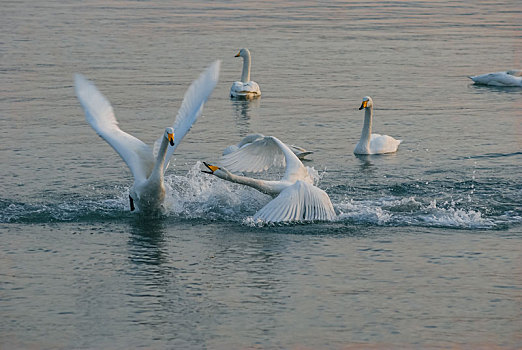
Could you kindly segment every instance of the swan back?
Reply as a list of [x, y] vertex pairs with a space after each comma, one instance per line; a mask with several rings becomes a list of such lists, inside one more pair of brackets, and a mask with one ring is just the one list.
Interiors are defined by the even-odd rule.
[[490, 73], [468, 77], [471, 79], [477, 84], [487, 85], [494, 86], [505, 86], [522, 87], [522, 70], [508, 70], [510, 71], [505, 71]]

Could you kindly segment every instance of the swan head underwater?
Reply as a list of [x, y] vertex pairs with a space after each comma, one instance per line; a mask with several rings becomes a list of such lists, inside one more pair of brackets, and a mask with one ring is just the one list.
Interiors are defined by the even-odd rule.
[[370, 96], [367, 96], [363, 97], [362, 103], [360, 107], [359, 106], [359, 110], [361, 110], [365, 108], [372, 108], [373, 106], [373, 101]]

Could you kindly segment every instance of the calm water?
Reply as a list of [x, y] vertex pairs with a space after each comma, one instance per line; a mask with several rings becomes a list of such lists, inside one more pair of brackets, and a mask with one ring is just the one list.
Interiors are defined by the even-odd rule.
[[[0, 139], [0, 349], [109, 349], [229, 349], [490, 348], [513, 349], [522, 347], [522, 241], [522, 89], [475, 87], [466, 76], [522, 66], [522, 4], [518, 1], [445, 1], [379, 2], [335, 1], [319, 5], [313, 2], [176, 1], [3, 1], [0, 37]], [[151, 144], [172, 123], [186, 87], [214, 59], [223, 59], [220, 82], [200, 119], [177, 150], [167, 176], [167, 208], [163, 217], [149, 218], [128, 212], [127, 195], [133, 178], [121, 159], [86, 123], [72, 85], [75, 71], [93, 80], [113, 104], [122, 129]], [[339, 216], [336, 222], [255, 227], [248, 218], [270, 200], [269, 196], [201, 174], [199, 161], [218, 161], [221, 150], [251, 132], [261, 132], [315, 151], [307, 165], [315, 169]], [[371, 95], [375, 104], [374, 131], [405, 140], [396, 155], [355, 158], [352, 152], [362, 129], [363, 113], [357, 109], [364, 95]], [[233, 57], [240, 47], [249, 47], [253, 55], [252, 78], [260, 84], [263, 96], [255, 102], [233, 102], [227, 97], [230, 84], [241, 76], [241, 62]]]

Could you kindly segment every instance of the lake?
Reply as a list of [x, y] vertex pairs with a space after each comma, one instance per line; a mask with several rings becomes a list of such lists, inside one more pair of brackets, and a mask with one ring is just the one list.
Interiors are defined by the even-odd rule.
[[[409, 2], [345, 1], [269, 1], [250, 3], [235, 1], [22, 1], [3, 1], [1, 26], [0, 181], [0, 349], [516, 349], [522, 347], [522, 175], [522, 89], [475, 86], [467, 76], [522, 67], [522, 4], [518, 1], [413, 1]], [[188, 85], [215, 59], [222, 60], [220, 80], [199, 119], [174, 153], [166, 178], [165, 212], [155, 217], [129, 212], [128, 193], [134, 179], [117, 153], [92, 130], [74, 93], [74, 73], [81, 73], [93, 81], [112, 104], [121, 128], [151, 145], [173, 122]], [[203, 161], [217, 163], [223, 149], [250, 133], [263, 133], [313, 151], [305, 165], [315, 170], [319, 186], [329, 194], [337, 214], [336, 221], [279, 225], [255, 224], [250, 218], [272, 198], [262, 193], [201, 173]], [[358, 109], [365, 95], [375, 101], [373, 131], [404, 140], [395, 155], [355, 156], [353, 150], [360, 137], [364, 113]], [[263, 97], [253, 101], [233, 101], [228, 95], [231, 84], [240, 78], [242, 62], [233, 56], [244, 46], [252, 52], [252, 79], [259, 83]]]

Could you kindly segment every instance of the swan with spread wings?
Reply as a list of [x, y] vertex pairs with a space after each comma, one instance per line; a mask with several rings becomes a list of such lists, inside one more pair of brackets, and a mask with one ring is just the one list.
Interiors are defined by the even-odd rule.
[[130, 190], [129, 197], [131, 211], [135, 210], [135, 206], [142, 212], [154, 212], [160, 209], [165, 197], [164, 173], [168, 166], [170, 158], [178, 145], [202, 112], [204, 104], [210, 96], [218, 81], [220, 66], [220, 61], [214, 61], [190, 86], [186, 92], [182, 103], [172, 127], [167, 127], [162, 135], [152, 148], [137, 138], [123, 131], [119, 127], [111, 104], [96, 87], [93, 83], [80, 74], [75, 74], [75, 86], [76, 94], [84, 110], [87, 121], [97, 133], [101, 137], [119, 154], [132, 172], [134, 179], [134, 183]]
[[[334, 220], [336, 216], [333, 206], [327, 193], [314, 185], [313, 180], [306, 168], [288, 146], [274, 136], [266, 136], [247, 145], [232, 153], [223, 156], [220, 166], [216, 166], [204, 163], [207, 169], [202, 172], [214, 175], [224, 180], [252, 187], [275, 198], [254, 214], [253, 220], [259, 219], [265, 222], [324, 221]], [[285, 172], [281, 180], [263, 180], [235, 174], [231, 172], [260, 172], [266, 170], [273, 166], [285, 166]]]

